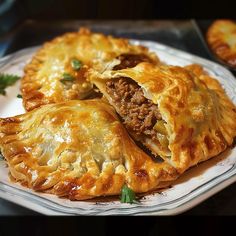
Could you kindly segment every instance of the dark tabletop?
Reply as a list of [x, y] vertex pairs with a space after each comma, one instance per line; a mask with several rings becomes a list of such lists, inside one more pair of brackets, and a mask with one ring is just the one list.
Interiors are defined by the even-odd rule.
[[[27, 21], [12, 31], [1, 37], [0, 38], [0, 56], [8, 54], [23, 48], [38, 45], [64, 32], [77, 30], [81, 26], [87, 26], [93, 30], [96, 31], [123, 37], [155, 41], [183, 50], [210, 60], [214, 60], [207, 49], [204, 40], [200, 26], [208, 24], [210, 21], [201, 21], [197, 22], [193, 20], [175, 21], [159, 20], [157, 21], [66, 21], [44, 22]], [[195, 207], [182, 214], [183, 215], [236, 215], [236, 182], [220, 192], [211, 197]], [[0, 215], [38, 215], [40, 214], [4, 200], [0, 199]]]

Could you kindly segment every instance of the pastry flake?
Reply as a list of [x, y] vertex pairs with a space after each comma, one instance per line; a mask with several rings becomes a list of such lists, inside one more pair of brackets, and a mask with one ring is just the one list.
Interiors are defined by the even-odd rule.
[[206, 37], [208, 44], [215, 55], [220, 59], [230, 66], [236, 68], [236, 24], [234, 21], [230, 20], [215, 20], [209, 28], [207, 32]]
[[116, 71], [112, 70], [108, 70], [101, 74], [97, 73], [90, 73], [90, 80], [97, 86], [116, 110], [121, 117], [125, 126], [134, 139], [140, 142], [150, 149], [154, 155], [159, 155], [173, 166], [181, 173], [190, 167], [219, 154], [232, 144], [233, 139], [236, 135], [236, 109], [234, 104], [230, 100], [225, 93], [219, 82], [209, 76], [200, 66], [194, 65], [188, 67], [170, 66], [166, 65], [156, 66], [146, 62], [138, 64], [136, 67]]
[[45, 104], [61, 102], [74, 99], [84, 99], [94, 95], [93, 85], [87, 79], [87, 73], [90, 67], [100, 72], [107, 68], [115, 68], [120, 69], [134, 66], [141, 61], [147, 61], [155, 64], [160, 62], [155, 54], [148, 51], [148, 49], [142, 46], [131, 45], [126, 39], [116, 38], [98, 33], [93, 33], [86, 28], [81, 28], [79, 32], [67, 33], [52, 40], [44, 44], [36, 53], [29, 64], [27, 64], [24, 70], [25, 74], [22, 80], [21, 87], [24, 107], [28, 111]]
[[134, 143], [117, 117], [113, 108], [109, 105], [101, 100], [93, 99], [95, 100], [74, 101], [70, 101], [62, 103], [46, 105], [22, 115], [10, 118], [0, 119], [0, 151], [5, 158], [8, 164], [11, 176], [17, 181], [24, 185], [37, 191], [41, 191], [55, 194], [62, 197], [67, 197], [73, 200], [89, 199], [94, 197], [120, 194], [121, 188], [125, 184], [135, 192], [146, 192], [166, 185], [178, 177], [177, 171], [167, 163], [163, 162], [159, 163], [147, 155]]

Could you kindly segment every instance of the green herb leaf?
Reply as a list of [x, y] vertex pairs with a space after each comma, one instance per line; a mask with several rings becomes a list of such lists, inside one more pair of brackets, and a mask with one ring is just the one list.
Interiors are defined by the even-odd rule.
[[121, 203], [137, 203], [136, 197], [134, 191], [131, 189], [126, 185], [125, 184], [122, 188], [121, 193]]
[[82, 63], [77, 59], [72, 59], [71, 61], [71, 65], [74, 70], [78, 70], [82, 67]]
[[22, 77], [19, 76], [10, 74], [6, 74], [0, 73], [0, 94], [5, 95], [6, 95], [6, 93], [5, 89], [9, 86], [13, 85], [13, 84]]
[[22, 98], [22, 96], [23, 95], [19, 94], [18, 93], [17, 98]]
[[59, 81], [63, 83], [69, 82], [73, 82], [75, 79], [73, 76], [68, 73], [64, 73], [63, 76], [63, 78]]

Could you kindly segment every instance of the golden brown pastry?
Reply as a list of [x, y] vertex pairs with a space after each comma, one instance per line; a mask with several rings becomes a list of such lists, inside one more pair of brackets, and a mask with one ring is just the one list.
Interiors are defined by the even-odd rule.
[[222, 60], [230, 66], [236, 68], [236, 24], [234, 21], [228, 20], [217, 20], [213, 22], [213, 23], [209, 28], [206, 36], [208, 44], [209, 45], [211, 49], [218, 58]]
[[101, 100], [93, 99], [95, 100], [73, 101], [46, 105], [22, 115], [10, 118], [0, 119], [0, 150], [7, 161], [9, 167], [10, 173], [14, 179], [31, 188], [38, 191], [46, 191], [61, 196], [67, 197], [73, 200], [87, 199], [100, 196], [120, 194], [121, 188], [125, 184], [136, 192], [144, 192], [161, 187], [173, 180], [177, 178], [178, 174], [176, 170], [168, 164], [163, 162], [159, 163], [143, 152], [131, 139], [117, 117], [113, 108], [109, 105]]
[[145, 62], [139, 64], [135, 67], [116, 71], [112, 70], [108, 70], [101, 74], [95, 72], [90, 74], [90, 79], [100, 90], [114, 107], [131, 135], [151, 150], [153, 154], [159, 155], [177, 169], [181, 173], [193, 165], [217, 155], [231, 145], [236, 134], [236, 110], [235, 106], [226, 95], [219, 82], [209, 76], [200, 66], [194, 65], [184, 68], [177, 66], [167, 66], [169, 65], [156, 66]]
[[141, 61], [148, 61], [155, 64], [160, 62], [155, 54], [149, 52], [147, 48], [140, 46], [131, 45], [128, 40], [91, 32], [85, 28], [81, 28], [80, 32], [67, 33], [45, 44], [38, 51], [29, 64], [24, 69], [25, 74], [22, 81], [21, 87], [24, 107], [28, 111], [45, 104], [61, 102], [74, 99], [83, 99], [93, 95], [93, 86], [87, 79], [87, 72], [90, 67], [100, 72], [107, 68], [121, 69], [134, 66]]

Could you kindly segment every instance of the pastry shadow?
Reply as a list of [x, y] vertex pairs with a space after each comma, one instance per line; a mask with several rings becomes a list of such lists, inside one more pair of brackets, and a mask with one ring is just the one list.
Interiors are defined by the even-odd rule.
[[217, 165], [224, 165], [224, 164], [220, 162], [224, 160], [230, 155], [230, 153], [233, 151], [229, 148], [217, 156], [213, 157], [210, 159], [202, 162], [192, 167], [185, 172], [177, 179], [173, 182], [173, 185], [175, 185], [183, 183], [190, 180], [190, 179], [198, 177], [200, 178], [204, 173], [205, 172], [210, 168]]

